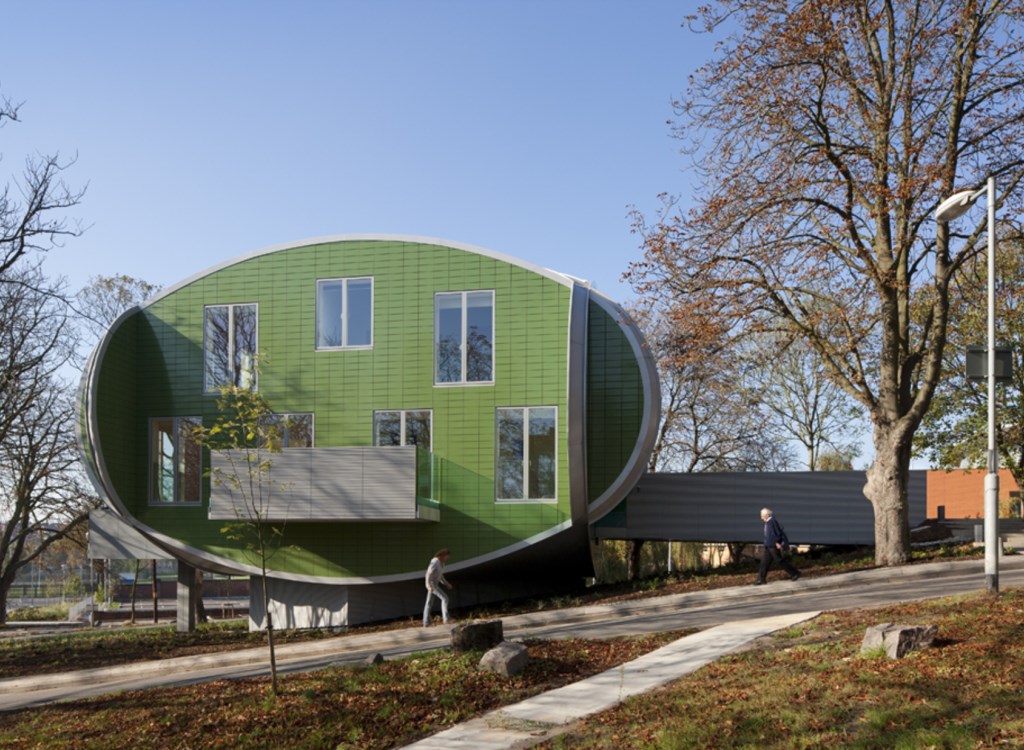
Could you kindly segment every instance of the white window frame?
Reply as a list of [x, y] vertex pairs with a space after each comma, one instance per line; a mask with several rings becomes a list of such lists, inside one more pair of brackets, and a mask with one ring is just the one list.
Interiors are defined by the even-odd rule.
[[[315, 315], [315, 351], [368, 350], [373, 348], [374, 336], [375, 280], [373, 276], [358, 276], [354, 277], [344, 277], [317, 279], [316, 286]], [[348, 345], [349, 334], [348, 287], [350, 281], [370, 281], [370, 344]], [[320, 346], [320, 311], [321, 289], [323, 284], [341, 282], [342, 289], [341, 312], [341, 324], [342, 344], [338, 346]]]
[[198, 500], [177, 500], [182, 493], [179, 474], [175, 470], [173, 493], [175, 499], [171, 501], [159, 500], [156, 484], [155, 427], [156, 422], [171, 420], [173, 424], [173, 436], [175, 459], [183, 447], [181, 440], [181, 424], [183, 420], [191, 420], [201, 427], [203, 419], [199, 416], [163, 416], [148, 418], [148, 464], [148, 505], [155, 507], [184, 506], [198, 506], [202, 504], [203, 488], [203, 449], [199, 445], [199, 465], [196, 469], [199, 477]]
[[[522, 407], [496, 407], [495, 412], [495, 459], [494, 463], [495, 471], [495, 501], [500, 504], [517, 503], [521, 504], [526, 503], [549, 504], [558, 503], [558, 476], [559, 472], [558, 461], [558, 407], [553, 405], [537, 405]], [[549, 498], [529, 498], [530, 487], [529, 478], [530, 456], [530, 441], [529, 418], [531, 409], [554, 409], [554, 476], [553, 480], [554, 496]], [[500, 422], [498, 417], [501, 412], [520, 412], [523, 416], [523, 440], [522, 483], [524, 498], [501, 498], [500, 484], [501, 476], [500, 466], [501, 456], [501, 438], [499, 426]]]
[[[496, 320], [496, 294], [494, 289], [477, 289], [473, 290], [435, 292], [434, 299], [434, 340], [433, 344], [434, 354], [433, 360], [434, 386], [441, 387], [489, 386], [495, 384], [496, 376], [496, 344], [495, 340]], [[468, 326], [467, 303], [469, 294], [489, 293], [491, 302], [491, 328], [490, 333], [491, 355], [490, 380], [467, 380], [468, 362], [468, 348], [467, 344]], [[441, 381], [437, 380], [438, 372], [437, 359], [438, 353], [439, 315], [438, 298], [456, 295], [461, 295], [460, 370], [460, 381]]]
[[426, 412], [429, 416], [429, 435], [430, 445], [429, 450], [433, 452], [433, 409], [413, 408], [411, 409], [386, 409], [374, 410], [373, 415], [373, 424], [372, 445], [378, 446], [377, 438], [378, 434], [377, 426], [378, 422], [378, 415], [385, 414], [400, 414], [400, 446], [407, 446], [407, 414], [410, 412]]
[[[252, 383], [247, 386], [243, 383], [241, 387], [248, 387], [254, 391], [258, 390], [258, 373], [255, 360], [258, 354], [259, 330], [259, 304], [254, 302], [242, 302], [238, 303], [219, 303], [204, 305], [203, 312], [203, 370], [204, 394], [218, 394], [220, 388], [234, 383], [236, 374], [234, 362], [235, 358], [235, 328], [234, 324], [235, 308], [240, 307], [255, 307], [256, 326], [255, 333], [255, 349], [253, 356]], [[207, 380], [209, 372], [206, 361], [209, 352], [207, 338], [207, 311], [213, 308], [228, 308], [228, 354], [227, 358], [229, 379], [230, 383], [222, 384], [210, 384]]]

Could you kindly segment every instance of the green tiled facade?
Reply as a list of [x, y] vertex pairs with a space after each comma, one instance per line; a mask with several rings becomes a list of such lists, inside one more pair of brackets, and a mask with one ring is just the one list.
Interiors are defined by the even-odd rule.
[[[206, 425], [218, 418], [214, 397], [203, 394], [203, 305], [257, 303], [261, 365], [258, 386], [276, 412], [313, 412], [317, 447], [372, 445], [373, 411], [383, 409], [432, 409], [435, 494], [442, 507], [441, 522], [287, 524], [285, 546], [272, 561], [281, 572], [333, 577], [390, 575], [418, 569], [439, 546], [452, 547], [458, 559], [478, 557], [545, 531], [568, 519], [568, 471], [558, 471], [558, 500], [554, 503], [495, 503], [495, 409], [506, 406], [557, 406], [560, 467], [565, 465], [569, 288], [521, 267], [461, 250], [401, 242], [368, 241], [320, 244], [257, 256], [202, 277], [158, 300], [121, 326], [109, 347], [100, 374], [101, 441], [111, 477], [126, 508], [143, 524], [201, 550], [243, 562], [247, 559], [224, 538], [221, 522], [206, 520], [207, 505], [151, 506], [148, 502], [148, 418], [200, 415]], [[495, 384], [435, 387], [433, 373], [434, 297], [435, 292], [486, 289], [495, 290]], [[316, 279], [372, 275], [374, 282], [373, 348], [368, 350], [316, 351]]]
[[646, 408], [640, 364], [618, 321], [602, 306], [591, 299], [589, 306], [587, 361], [587, 418], [586, 422], [587, 448], [588, 502], [595, 502], [610, 488], [623, 470], [641, 438], [642, 423]]
[[[440, 547], [452, 548], [451, 564], [487, 560], [588, 520], [586, 504], [606, 513], [631, 488], [647, 459], [642, 445], [656, 423], [657, 385], [652, 363], [641, 361], [640, 337], [615, 304], [571, 278], [487, 251], [415, 238], [336, 238], [268, 250], [223, 265], [183, 282], [128, 316], [109, 333], [90, 372], [82, 441], [93, 466], [129, 516], [198, 556], [244, 566], [254, 561], [223, 533], [224, 521], [208, 520], [210, 480], [205, 477], [201, 504], [153, 505], [149, 497], [149, 419], [199, 416], [207, 426], [218, 418], [215, 396], [204, 393], [204, 306], [254, 303], [258, 308], [259, 389], [277, 413], [313, 413], [315, 447], [372, 446], [375, 410], [432, 410], [433, 507], [440, 520], [287, 522], [283, 546], [270, 562], [277, 575], [321, 582], [410, 578], [421, 574], [424, 563]], [[496, 501], [496, 410], [501, 407], [557, 407], [555, 501], [503, 502]], [[479, 290], [494, 291], [493, 384], [434, 385], [435, 293]], [[373, 340], [370, 349], [316, 350], [317, 279], [373, 277]], [[569, 360], [577, 346], [586, 349], [582, 359]]]

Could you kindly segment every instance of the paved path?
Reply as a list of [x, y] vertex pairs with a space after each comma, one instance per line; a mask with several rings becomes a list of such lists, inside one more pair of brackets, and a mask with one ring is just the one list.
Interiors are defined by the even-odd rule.
[[622, 666], [495, 711], [407, 746], [411, 750], [500, 750], [526, 748], [557, 735], [582, 718], [613, 707], [627, 698], [655, 689], [694, 671], [722, 656], [745, 646], [755, 639], [814, 617], [818, 612], [805, 612], [717, 626], [678, 640]]

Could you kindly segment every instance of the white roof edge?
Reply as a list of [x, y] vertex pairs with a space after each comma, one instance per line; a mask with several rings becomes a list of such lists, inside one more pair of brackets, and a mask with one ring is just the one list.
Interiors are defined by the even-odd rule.
[[352, 233], [316, 237], [273, 245], [243, 254], [213, 265], [178, 282], [162, 290], [144, 302], [140, 307], [146, 307], [202, 278], [229, 267], [257, 257], [296, 248], [332, 243], [361, 241], [376, 242], [398, 242], [431, 245], [477, 254], [523, 268], [555, 281], [570, 288], [574, 283], [590, 284], [579, 279], [509, 255], [474, 245], [432, 237], [413, 235], [378, 233]]

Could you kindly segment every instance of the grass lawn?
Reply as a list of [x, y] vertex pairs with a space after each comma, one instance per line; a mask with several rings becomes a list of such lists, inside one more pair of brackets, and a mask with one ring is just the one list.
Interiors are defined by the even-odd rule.
[[[755, 648], [720, 660], [658, 692], [627, 701], [619, 707], [584, 721], [572, 732], [540, 746], [546, 750], [584, 749], [687, 750], [694, 748], [749, 748], [787, 750], [806, 748], [844, 748], [899, 750], [1024, 747], [1024, 592], [1012, 589], [996, 598], [983, 593], [875, 610], [827, 613], [812, 621], [762, 640]], [[938, 625], [938, 639], [934, 647], [897, 660], [858, 653], [866, 627], [883, 622]]]
[[617, 666], [684, 635], [678, 632], [626, 639], [604, 640], [528, 641], [531, 660], [525, 672], [512, 680], [476, 669], [481, 653], [457, 655], [445, 649], [365, 668], [340, 667], [280, 677], [281, 695], [275, 700], [268, 695], [268, 678], [219, 681], [192, 686], [126, 692], [89, 700], [73, 701], [0, 715], [0, 748], [94, 750], [197, 748], [326, 748], [344, 750], [371, 750], [398, 747], [489, 711]]

